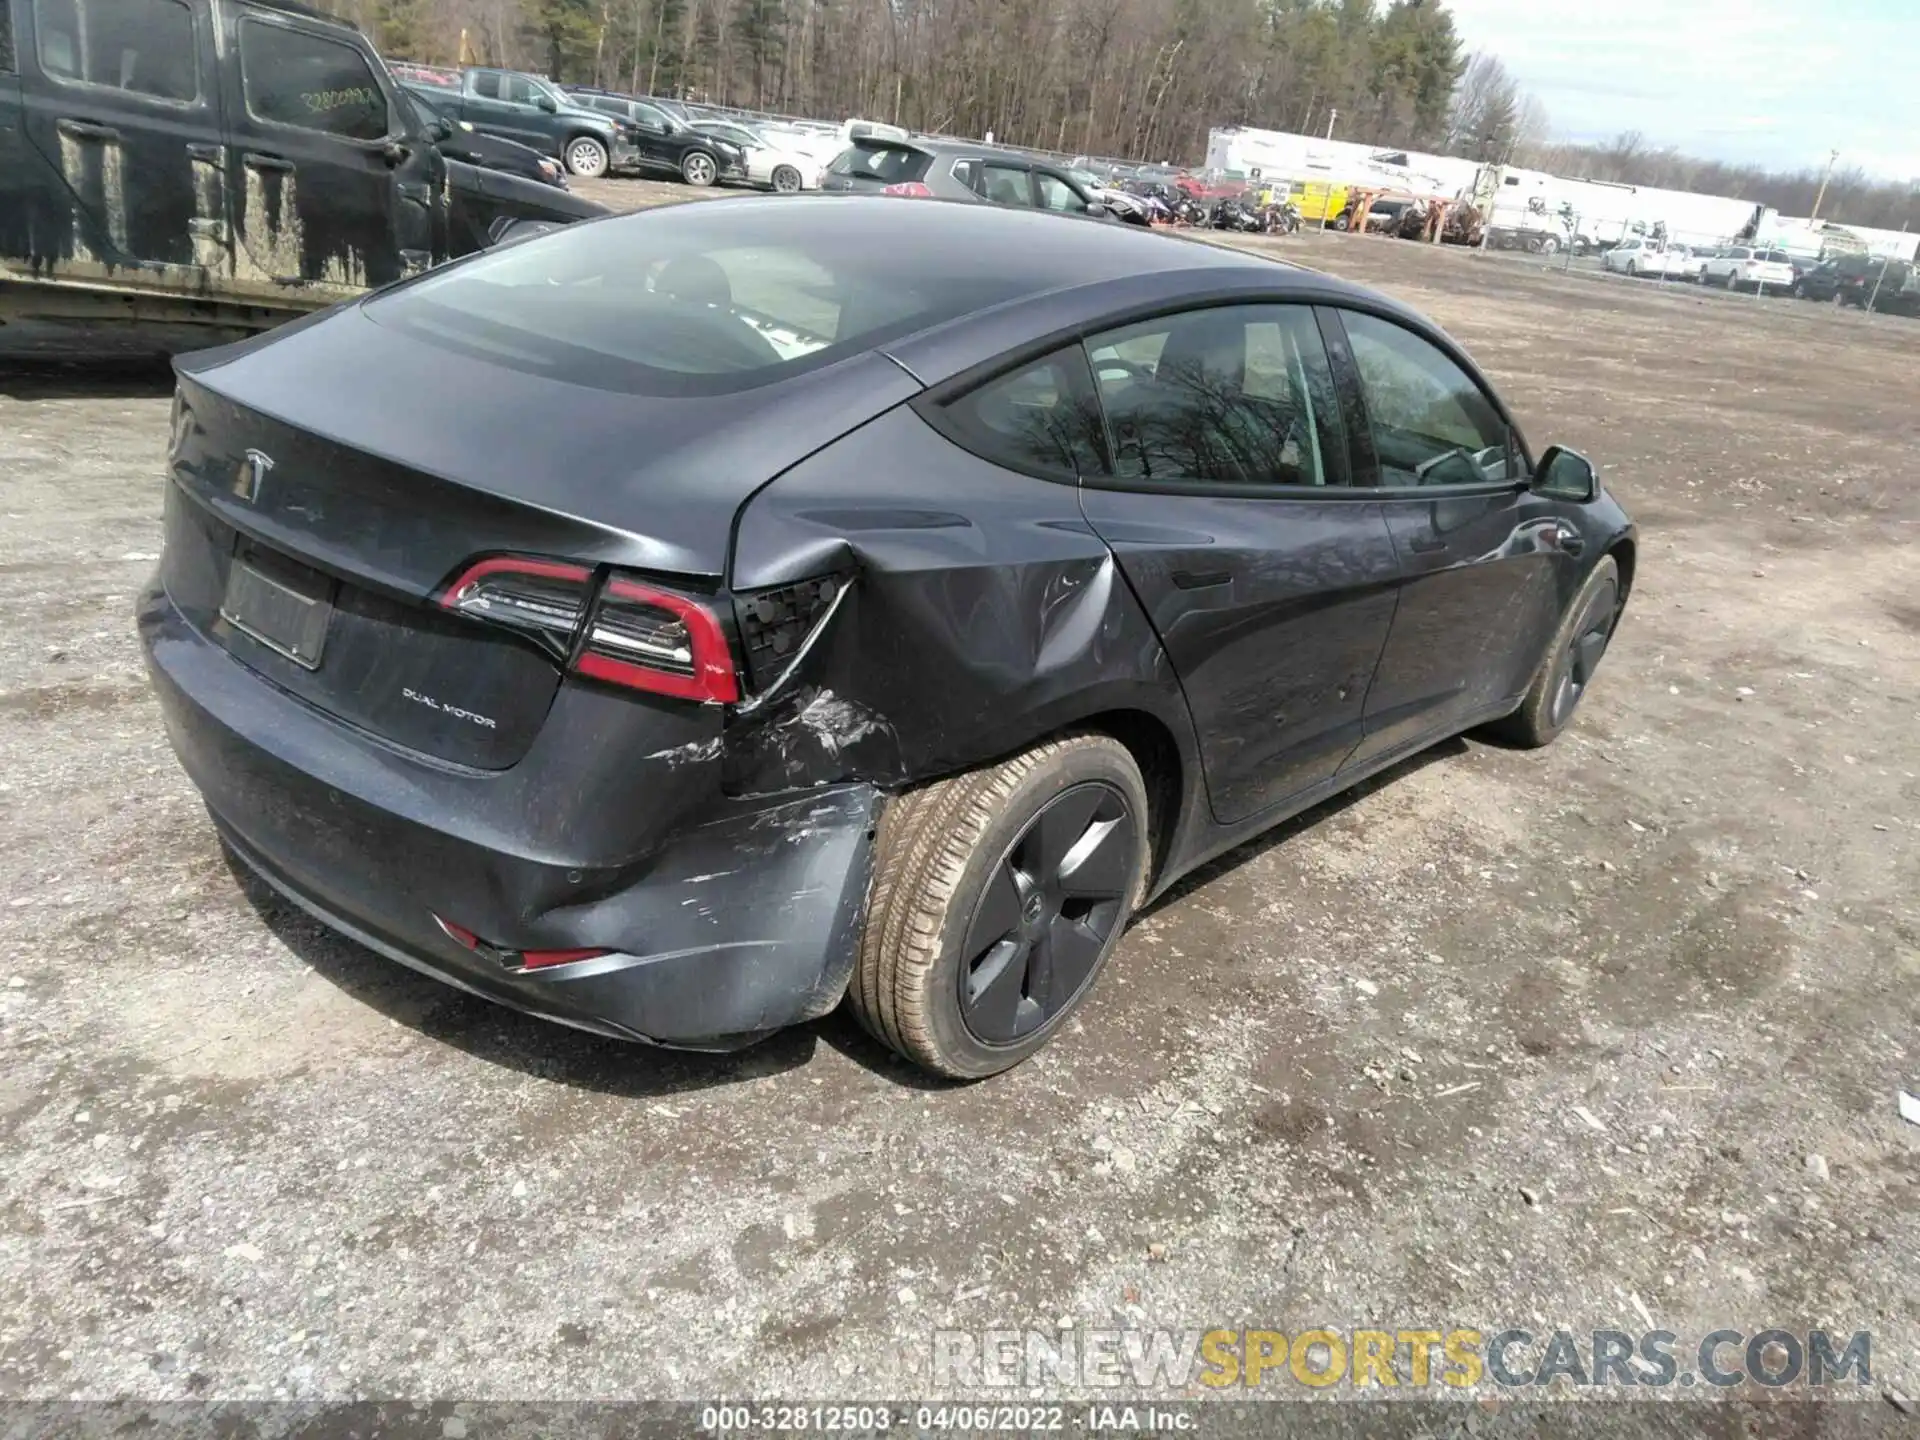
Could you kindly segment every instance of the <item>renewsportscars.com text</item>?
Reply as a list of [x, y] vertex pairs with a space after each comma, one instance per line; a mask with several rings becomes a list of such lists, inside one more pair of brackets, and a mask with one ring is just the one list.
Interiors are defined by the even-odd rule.
[[1572, 1387], [1819, 1387], [1872, 1385], [1872, 1336], [1863, 1330], [1842, 1337], [1823, 1330], [1718, 1330], [1690, 1340], [1669, 1331], [1480, 1329], [1476, 1328], [1310, 1329], [1293, 1332], [1245, 1327], [1202, 1331], [1001, 1329], [934, 1332], [932, 1373], [935, 1385], [961, 1388], [1044, 1387], [1181, 1391], [1194, 1386], [1222, 1392], [1291, 1386], [1322, 1390], [1339, 1385], [1373, 1391], [1490, 1385], [1505, 1389]]

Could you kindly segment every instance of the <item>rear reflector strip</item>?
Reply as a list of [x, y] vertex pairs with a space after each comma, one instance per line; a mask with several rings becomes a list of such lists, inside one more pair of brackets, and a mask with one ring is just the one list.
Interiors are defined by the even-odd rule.
[[434, 921], [446, 935], [464, 948], [491, 959], [510, 970], [528, 970], [552, 967], [600, 957], [614, 952], [604, 948], [583, 948], [515, 951], [494, 945], [479, 938], [473, 931], [435, 914]]
[[605, 949], [581, 948], [575, 949], [519, 951], [519, 960], [522, 968], [533, 969], [561, 965], [602, 956], [613, 952]]

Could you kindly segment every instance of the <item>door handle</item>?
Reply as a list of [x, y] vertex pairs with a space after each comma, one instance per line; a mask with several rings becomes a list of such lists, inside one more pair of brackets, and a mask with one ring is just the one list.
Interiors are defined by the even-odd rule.
[[244, 165], [248, 168], [266, 172], [289, 173], [295, 169], [294, 163], [281, 157], [254, 152], [245, 152], [242, 157]]
[[219, 144], [201, 143], [191, 143], [186, 146], [187, 155], [193, 160], [209, 162], [219, 162], [222, 158], [222, 148]]
[[1579, 557], [1585, 549], [1585, 540], [1578, 530], [1564, 524], [1559, 524], [1553, 532], [1553, 538], [1558, 548], [1569, 557]]
[[120, 138], [120, 132], [112, 126], [70, 118], [62, 118], [57, 121], [57, 131], [76, 139], [106, 143], [117, 142]]
[[1415, 535], [1408, 542], [1410, 550], [1422, 553], [1433, 553], [1445, 551], [1448, 547], [1446, 539], [1438, 534]]
[[1185, 590], [1208, 588], [1229, 584], [1232, 576], [1226, 571], [1195, 572], [1182, 570], [1173, 572], [1171, 577], [1176, 587]]

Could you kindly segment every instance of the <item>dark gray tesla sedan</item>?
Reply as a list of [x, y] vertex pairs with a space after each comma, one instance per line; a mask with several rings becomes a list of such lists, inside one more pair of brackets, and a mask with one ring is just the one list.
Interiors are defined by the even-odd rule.
[[1084, 999], [1135, 908], [1207, 858], [1444, 736], [1485, 725], [1523, 746], [1551, 741], [1589, 686], [1634, 580], [1634, 530], [1580, 455], [1531, 447], [1473, 363], [1441, 332], [1392, 300], [1311, 272], [1129, 228], [977, 205], [788, 197], [685, 206], [591, 222], [484, 253], [252, 341], [179, 360], [163, 558], [138, 617], [170, 739], [233, 853], [294, 904], [387, 957], [511, 1006], [600, 1033], [682, 1047], [728, 1048], [848, 1002], [875, 1036], [937, 1073], [982, 1077], [1032, 1054]]

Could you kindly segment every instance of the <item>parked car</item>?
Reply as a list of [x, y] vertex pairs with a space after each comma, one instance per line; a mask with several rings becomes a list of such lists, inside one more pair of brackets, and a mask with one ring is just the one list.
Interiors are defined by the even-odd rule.
[[1825, 303], [1839, 301], [1842, 286], [1838, 258], [1823, 261], [1805, 270], [1796, 270], [1796, 278], [1791, 292], [1797, 297]]
[[145, 351], [191, 348], [264, 328], [408, 276], [477, 246], [502, 216], [567, 221], [605, 212], [600, 207], [546, 184], [451, 159], [437, 147], [457, 142], [451, 123], [428, 120], [405, 98], [366, 39], [355, 28], [288, 0], [52, 0], [31, 4], [0, 2], [14, 73], [0, 76], [0, 317], [14, 334], [50, 327]]
[[436, 140], [436, 147], [444, 156], [486, 169], [498, 170], [562, 189], [567, 189], [566, 173], [557, 161], [527, 146], [479, 131], [467, 122], [447, 120], [439, 116], [403, 83], [397, 88], [401, 102], [413, 111], [416, 123], [425, 132], [444, 137]]
[[605, 115], [619, 119], [635, 143], [635, 162], [640, 169], [675, 174], [692, 186], [708, 187], [724, 179], [748, 179], [747, 153], [742, 145], [704, 132], [689, 121], [677, 117], [655, 101], [604, 91], [577, 90], [573, 92], [577, 102]]
[[1155, 209], [1142, 197], [1111, 186], [1093, 172], [1080, 167], [1063, 168], [1065, 175], [1080, 186], [1089, 199], [1102, 205], [1116, 218], [1125, 222], [1144, 226], [1152, 224]]
[[768, 129], [758, 128], [739, 121], [720, 119], [701, 119], [694, 122], [694, 128], [700, 132], [739, 147], [744, 154], [745, 179], [755, 186], [785, 193], [819, 189], [826, 166], [820, 160]]
[[1452, 339], [1400, 303], [1327, 276], [1120, 225], [1064, 224], [1015, 207], [769, 197], [661, 208], [518, 241], [275, 336], [180, 360], [161, 561], [137, 615], [165, 731], [236, 862], [340, 934], [461, 988], [595, 1033], [695, 1048], [734, 1047], [847, 1002], [878, 1039], [938, 1074], [977, 1078], [1016, 1064], [1069, 1022], [1135, 911], [1207, 859], [1451, 734], [1489, 723], [1522, 747], [1554, 740], [1590, 687], [1634, 581], [1634, 527], [1577, 453], [1531, 449], [1506, 405]]
[[1719, 284], [1729, 289], [1772, 287], [1782, 291], [1791, 290], [1796, 278], [1786, 252], [1775, 249], [1760, 249], [1737, 245], [1717, 249], [1709, 255], [1698, 278], [1705, 285]]
[[1863, 254], [1837, 256], [1801, 277], [1795, 292], [1804, 298], [1842, 303], [1886, 313], [1920, 314], [1920, 279], [1916, 279], [1915, 267], [1908, 262]]
[[539, 76], [491, 67], [468, 67], [461, 71], [458, 86], [409, 80], [410, 91], [445, 119], [470, 123], [476, 130], [525, 144], [559, 159], [571, 174], [591, 178], [636, 165], [633, 139], [614, 118], [570, 101], [558, 87]]
[[1607, 250], [1601, 257], [1603, 270], [1638, 278], [1678, 278], [1688, 274], [1690, 264], [1695, 259], [1685, 246], [1651, 237], [1635, 236], [1626, 239]]
[[1113, 210], [1074, 181], [1062, 167], [1027, 154], [959, 141], [906, 140], [861, 135], [830, 164], [821, 186], [828, 193], [867, 193], [986, 202], [990, 204], [1110, 218]]

